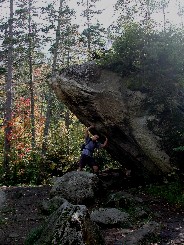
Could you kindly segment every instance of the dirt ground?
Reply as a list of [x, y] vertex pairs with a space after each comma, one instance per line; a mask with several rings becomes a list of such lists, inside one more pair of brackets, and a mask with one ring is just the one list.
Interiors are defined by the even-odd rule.
[[[6, 204], [1, 211], [0, 216], [0, 245], [23, 245], [26, 237], [32, 229], [38, 227], [44, 220], [45, 216], [41, 212], [39, 206], [42, 201], [48, 199], [51, 186], [41, 186], [37, 187], [0, 187], [1, 190], [5, 191], [6, 195]], [[161, 238], [159, 242], [147, 244], [148, 245], [170, 245], [177, 244], [184, 245], [184, 211], [180, 209], [176, 209], [170, 206], [166, 203], [164, 203], [157, 199], [153, 199], [143, 196], [148, 204], [152, 211], [156, 213], [157, 220], [154, 220], [162, 224]], [[106, 245], [123, 244], [121, 243], [117, 243], [118, 240], [122, 238], [122, 233], [120, 229], [112, 229], [104, 230], [103, 232], [106, 241]]]
[[42, 186], [38, 187], [1, 187], [2, 190], [5, 191], [6, 197], [6, 203], [5, 207], [1, 210], [0, 223], [0, 245], [23, 245], [26, 237], [31, 230], [32, 229], [37, 227], [44, 221], [44, 217], [40, 211], [39, 206], [41, 202], [49, 197], [50, 186]]

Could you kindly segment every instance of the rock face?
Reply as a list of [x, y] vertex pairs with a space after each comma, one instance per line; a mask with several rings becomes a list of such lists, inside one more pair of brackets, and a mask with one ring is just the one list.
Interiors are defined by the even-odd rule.
[[173, 166], [179, 167], [182, 162], [182, 156], [173, 151], [173, 148], [180, 146], [184, 142], [184, 138], [180, 135], [184, 128], [184, 92], [175, 81], [169, 81], [165, 83], [159, 80], [147, 85], [142, 85], [138, 86], [138, 81], [128, 78], [122, 77], [110, 71], [101, 69], [93, 63], [88, 63], [83, 65], [70, 67], [59, 74], [51, 81], [51, 85], [59, 99], [63, 101], [78, 118], [83, 123], [87, 126], [94, 123], [97, 132], [107, 135], [109, 142], [107, 149], [109, 153], [125, 167], [132, 170], [133, 174], [147, 177], [154, 176], [161, 176], [173, 171]]

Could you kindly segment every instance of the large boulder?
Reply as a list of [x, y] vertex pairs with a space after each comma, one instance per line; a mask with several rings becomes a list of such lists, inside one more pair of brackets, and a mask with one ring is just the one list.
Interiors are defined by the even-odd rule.
[[152, 84], [139, 86], [137, 81], [132, 82], [133, 78], [122, 77], [119, 75], [108, 70], [101, 69], [93, 63], [87, 63], [82, 65], [76, 65], [64, 70], [51, 81], [51, 86], [59, 99], [65, 103], [70, 109], [86, 126], [94, 123], [97, 132], [107, 135], [109, 139], [109, 143], [107, 148], [108, 152], [126, 168], [132, 170], [131, 174], [148, 177], [156, 177], [166, 175], [174, 170], [172, 166], [177, 167], [183, 166], [182, 161], [182, 155], [177, 153], [173, 149], [178, 146], [183, 145], [184, 141], [184, 137], [182, 134], [184, 127], [184, 90], [174, 81], [170, 80], [166, 82], [156, 78]]
[[98, 193], [99, 189], [99, 178], [94, 174], [83, 171], [73, 171], [67, 173], [61, 177], [57, 178], [51, 190], [50, 194], [53, 198], [53, 196], [58, 196], [64, 198], [74, 204], [83, 204], [88, 202], [94, 200], [96, 194]]
[[86, 206], [82, 205], [73, 205], [69, 202], [65, 201], [55, 212], [51, 214], [45, 224], [40, 236], [34, 245], [46, 245], [50, 244], [61, 245], [73, 245], [71, 244], [84, 245], [86, 244], [91, 245], [103, 245], [104, 241], [101, 235], [97, 225], [90, 220], [89, 214]]

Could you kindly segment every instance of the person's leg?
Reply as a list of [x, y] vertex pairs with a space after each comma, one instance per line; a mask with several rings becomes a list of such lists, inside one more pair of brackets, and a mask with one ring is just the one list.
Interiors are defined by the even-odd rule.
[[93, 173], [98, 174], [99, 170], [99, 168], [95, 161], [93, 157], [90, 157], [88, 164], [92, 169], [93, 171]]
[[86, 157], [83, 153], [80, 158], [78, 171], [82, 171], [86, 164]]
[[99, 170], [98, 166], [96, 165], [94, 165], [93, 168], [94, 173], [97, 174], [98, 174]]

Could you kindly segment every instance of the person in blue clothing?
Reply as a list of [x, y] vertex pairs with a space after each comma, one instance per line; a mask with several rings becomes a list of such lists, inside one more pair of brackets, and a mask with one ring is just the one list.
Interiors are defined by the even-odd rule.
[[99, 169], [99, 168], [93, 156], [94, 150], [97, 149], [103, 148], [107, 145], [108, 141], [108, 140], [106, 137], [103, 144], [99, 142], [98, 141], [99, 137], [97, 134], [93, 135], [90, 139], [89, 132], [89, 130], [92, 128], [94, 128], [94, 126], [91, 126], [87, 128], [85, 132], [85, 146], [82, 151], [79, 163], [79, 171], [82, 171], [85, 166], [87, 165], [92, 168], [94, 173], [98, 173]]

